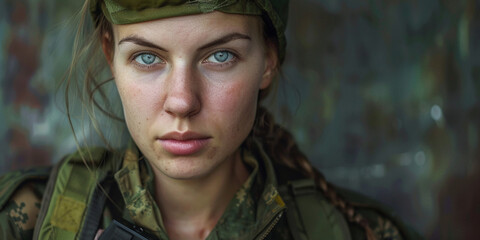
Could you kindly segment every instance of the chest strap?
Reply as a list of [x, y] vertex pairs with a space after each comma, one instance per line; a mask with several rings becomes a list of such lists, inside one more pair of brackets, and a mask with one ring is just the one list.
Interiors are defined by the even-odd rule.
[[106, 176], [96, 187], [91, 198], [90, 203], [87, 210], [83, 227], [80, 233], [80, 240], [90, 240], [94, 238], [99, 228], [101, 219], [103, 214], [103, 211], [107, 197], [109, 194], [111, 188], [114, 184], [114, 180], [112, 176]]
[[90, 203], [91, 197], [97, 185], [106, 175], [103, 171], [92, 171], [81, 164], [69, 162], [68, 159], [57, 165], [59, 167], [53, 171], [50, 177], [45, 194], [48, 197], [43, 199], [39, 215], [34, 233], [34, 239], [77, 239], [79, 235], [80, 230], [83, 225], [87, 207]]
[[313, 180], [309, 179], [301, 179], [289, 182], [285, 185], [280, 187], [280, 192], [287, 206], [287, 221], [294, 239], [299, 240], [327, 239], [332, 240], [350, 240], [351, 238], [347, 222], [343, 216], [317, 189]]

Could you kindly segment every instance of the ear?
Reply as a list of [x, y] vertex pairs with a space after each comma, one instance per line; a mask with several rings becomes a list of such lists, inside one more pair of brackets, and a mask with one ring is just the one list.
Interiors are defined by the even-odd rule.
[[101, 40], [102, 49], [110, 68], [110, 69], [113, 75], [114, 72], [113, 69], [113, 65], [114, 49], [113, 36], [107, 32], [102, 35]]
[[262, 81], [260, 85], [260, 89], [264, 89], [268, 87], [271, 83], [277, 72], [278, 56], [276, 49], [274, 44], [270, 42], [267, 42], [266, 47], [266, 52], [265, 67], [264, 72], [262, 77]]

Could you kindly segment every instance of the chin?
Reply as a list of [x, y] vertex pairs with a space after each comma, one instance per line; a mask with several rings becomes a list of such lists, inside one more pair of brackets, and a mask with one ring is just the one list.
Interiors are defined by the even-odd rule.
[[161, 174], [169, 178], [180, 180], [184, 180], [197, 179], [204, 177], [208, 175], [213, 171], [214, 166], [205, 166], [209, 164], [203, 164], [199, 162], [202, 160], [192, 158], [182, 159], [172, 159], [162, 163], [151, 163], [153, 167], [158, 169]]

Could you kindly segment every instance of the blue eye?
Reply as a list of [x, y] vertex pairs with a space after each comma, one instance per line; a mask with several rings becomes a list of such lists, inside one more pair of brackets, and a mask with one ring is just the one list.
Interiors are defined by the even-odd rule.
[[140, 64], [145, 65], [151, 65], [156, 63], [160, 63], [161, 61], [162, 60], [158, 57], [152, 54], [147, 53], [143, 53], [138, 55], [137, 55], [134, 60]]
[[234, 56], [231, 52], [225, 51], [219, 51], [214, 53], [207, 58], [207, 61], [215, 63], [224, 63], [230, 61], [234, 58]]

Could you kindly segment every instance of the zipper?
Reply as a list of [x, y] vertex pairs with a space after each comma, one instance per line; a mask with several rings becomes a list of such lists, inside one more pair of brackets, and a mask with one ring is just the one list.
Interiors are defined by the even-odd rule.
[[282, 211], [273, 219], [271, 223], [266, 229], [263, 233], [258, 239], [259, 240], [264, 240], [270, 233], [274, 228], [281, 218], [283, 214], [283, 211]]

